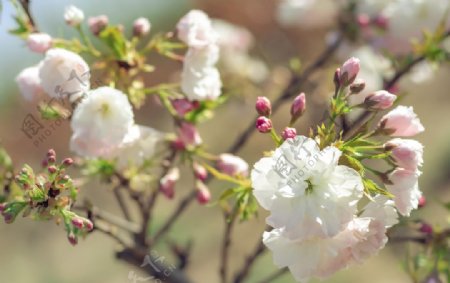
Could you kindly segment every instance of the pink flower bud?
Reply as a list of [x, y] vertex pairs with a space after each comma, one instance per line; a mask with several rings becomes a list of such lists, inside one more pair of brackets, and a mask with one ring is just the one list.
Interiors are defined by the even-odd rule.
[[47, 153], [47, 157], [54, 156], [56, 157], [56, 153], [54, 149], [49, 149]]
[[359, 14], [357, 17], [357, 21], [358, 25], [362, 28], [368, 27], [370, 23], [370, 17], [366, 14]]
[[396, 95], [392, 94], [387, 91], [383, 90], [382, 90], [374, 92], [366, 97], [364, 103], [367, 108], [374, 110], [384, 110], [390, 108], [393, 104], [397, 97]]
[[56, 167], [52, 165], [53, 166], [49, 166], [48, 168], [48, 172], [52, 174], [56, 173], [57, 172], [57, 168]]
[[185, 150], [186, 148], [186, 147], [184, 143], [180, 138], [176, 138], [175, 140], [171, 142], [171, 146], [176, 150]]
[[388, 28], [389, 22], [388, 18], [385, 16], [381, 14], [375, 18], [374, 23], [376, 26], [384, 30]]
[[72, 222], [71, 220], [73, 226], [79, 229], [82, 229], [84, 227], [84, 223], [83, 219], [82, 219], [78, 217], [76, 217], [72, 218]]
[[426, 204], [426, 200], [425, 196], [422, 195], [419, 199], [418, 207], [421, 208], [423, 208]]
[[422, 165], [423, 161], [423, 145], [417, 141], [408, 139], [403, 139], [397, 138], [387, 142], [384, 146], [386, 150], [391, 150], [391, 156], [396, 164], [400, 167], [410, 170], [415, 170]]
[[197, 187], [196, 185], [197, 193], [197, 201], [201, 204], [203, 205], [208, 203], [209, 202], [211, 198], [211, 194], [208, 188], [205, 184], [201, 182], [197, 182]]
[[208, 176], [208, 172], [207, 172], [206, 168], [201, 165], [197, 163], [194, 163], [193, 166], [194, 173], [195, 177], [196, 178], [202, 181], [204, 181], [206, 180]]
[[47, 159], [47, 163], [50, 164], [51, 164], [55, 163], [56, 159], [55, 156], [49, 156]]
[[90, 220], [86, 219], [84, 221], [84, 227], [85, 227], [87, 231], [92, 231], [94, 227], [93, 223]]
[[182, 122], [181, 125], [178, 130], [179, 134], [179, 137], [186, 147], [187, 146], [194, 146], [194, 147], [199, 145], [203, 142], [199, 134], [195, 125], [187, 122]]
[[291, 123], [295, 122], [299, 117], [301, 117], [304, 112], [306, 108], [306, 98], [305, 93], [302, 92], [293, 100], [290, 111], [291, 115]]
[[179, 169], [176, 167], [170, 169], [167, 173], [160, 181], [160, 190], [167, 198], [172, 199], [174, 196], [175, 192], [174, 188], [176, 183], [179, 179]]
[[400, 90], [400, 88], [398, 84], [395, 84], [386, 90], [389, 92], [395, 94], [399, 92]]
[[413, 136], [424, 131], [424, 128], [416, 114], [413, 111], [413, 107], [399, 106], [382, 117], [378, 125], [379, 129], [392, 136], [396, 136], [405, 137]]
[[174, 108], [179, 116], [184, 117], [184, 115], [199, 107], [199, 106], [198, 102], [192, 102], [187, 99], [183, 98], [184, 99], [175, 99], [171, 101], [171, 103]]
[[282, 138], [285, 140], [287, 139], [296, 137], [297, 133], [296, 134], [296, 129], [294, 128], [287, 127], [283, 130], [282, 134]]
[[271, 111], [272, 111], [271, 107], [271, 103], [269, 99], [266, 97], [261, 96], [257, 98], [255, 106], [256, 110], [257, 111], [259, 115], [268, 117], [269, 116], [271, 115]]
[[88, 20], [88, 24], [91, 31], [94, 35], [99, 35], [100, 32], [108, 25], [109, 21], [108, 17], [105, 15], [100, 15], [98, 16], [89, 18]]
[[0, 203], [0, 213], [1, 213], [5, 210], [7, 203]]
[[341, 85], [345, 87], [346, 86], [350, 85], [354, 81], [360, 70], [360, 60], [354, 57], [353, 57], [344, 62], [344, 63], [340, 69], [339, 76], [339, 80]]
[[272, 127], [272, 123], [270, 119], [264, 116], [261, 116], [257, 118], [256, 122], [256, 126], [257, 130], [261, 133], [267, 133], [271, 131]]
[[151, 25], [148, 19], [146, 18], [142, 17], [135, 20], [133, 26], [133, 34], [138, 37], [143, 36], [149, 33], [150, 31]]
[[421, 222], [421, 225], [419, 229], [419, 231], [425, 234], [431, 235], [432, 233], [433, 235], [433, 227], [427, 223], [423, 222], [422, 224]]
[[68, 240], [71, 245], [73, 246], [77, 245], [78, 241], [77, 237], [72, 233], [71, 232], [68, 236]]
[[15, 218], [16, 217], [12, 214], [10, 213], [4, 213], [3, 215], [2, 213], [5, 222], [6, 224], [10, 224], [14, 222]]
[[63, 161], [63, 165], [66, 166], [71, 166], [73, 163], [74, 162], [72, 158], [65, 158]]
[[27, 45], [31, 51], [38, 53], [44, 53], [49, 49], [52, 47], [52, 39], [50, 35], [43, 33], [33, 33], [28, 36], [27, 41]]
[[232, 176], [240, 175], [245, 176], [249, 175], [248, 174], [248, 163], [239, 157], [236, 156], [231, 154], [225, 153], [220, 155], [218, 160], [217, 163], [217, 168], [223, 173]]

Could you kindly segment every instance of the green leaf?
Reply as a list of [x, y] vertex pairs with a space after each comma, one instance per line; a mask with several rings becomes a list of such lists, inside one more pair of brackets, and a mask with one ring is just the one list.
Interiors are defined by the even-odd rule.
[[109, 26], [104, 29], [104, 30], [100, 32], [99, 37], [113, 52], [113, 53], [117, 59], [122, 60], [126, 60], [127, 48], [127, 43], [126, 39], [120, 29], [116, 26]]
[[359, 160], [347, 154], [342, 154], [339, 160], [339, 164], [348, 166], [349, 167], [355, 170], [363, 176], [364, 176], [365, 171], [364, 167]]

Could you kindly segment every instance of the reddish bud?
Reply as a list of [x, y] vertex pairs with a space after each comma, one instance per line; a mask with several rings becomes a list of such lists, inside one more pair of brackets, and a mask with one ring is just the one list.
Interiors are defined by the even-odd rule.
[[0, 203], [0, 213], [1, 213], [5, 210], [7, 203]]
[[419, 199], [418, 207], [421, 208], [423, 208], [426, 204], [426, 200], [425, 196], [422, 195]]
[[54, 156], [49, 156], [47, 159], [47, 164], [51, 164], [55, 163], [56, 159], [56, 157]]
[[48, 172], [52, 174], [56, 173], [57, 172], [57, 168], [56, 167], [52, 165], [53, 166], [49, 166], [48, 168]]
[[65, 166], [69, 166], [73, 164], [74, 162], [72, 158], [65, 158], [63, 161], [63, 165]]
[[197, 163], [194, 163], [193, 166], [194, 173], [195, 177], [196, 178], [202, 181], [204, 181], [206, 180], [208, 176], [208, 172], [207, 172], [206, 168], [201, 165]]
[[5, 223], [9, 224], [13, 223], [15, 219], [14, 215], [9, 213], [7, 213], [3, 214], [3, 215]]
[[387, 29], [389, 24], [389, 21], [387, 17], [383, 15], [379, 14], [374, 20], [374, 24], [378, 27], [382, 29]]
[[176, 150], [185, 150], [186, 148], [186, 147], [183, 141], [179, 138], [178, 138], [171, 142], [172, 149], [173, 147]]
[[54, 149], [49, 149], [47, 153], [47, 157], [54, 156], [56, 157], [56, 153]]
[[174, 197], [175, 191], [174, 192], [175, 185], [179, 178], [179, 169], [175, 167], [171, 169], [170, 169], [166, 175], [160, 180], [160, 190], [167, 198], [171, 199]]
[[84, 223], [83, 219], [76, 217], [74, 217], [71, 222], [73, 226], [79, 229], [82, 229], [84, 227]]
[[293, 100], [290, 111], [291, 117], [291, 123], [294, 123], [298, 118], [302, 116], [306, 108], [306, 98], [305, 93], [302, 92]]
[[282, 138], [285, 140], [291, 138], [295, 138], [297, 134], [296, 129], [294, 128], [287, 127], [283, 130], [282, 134]]
[[256, 126], [257, 130], [261, 133], [267, 133], [271, 131], [272, 127], [272, 123], [270, 119], [264, 116], [261, 116], [257, 118], [256, 122]]
[[256, 110], [257, 111], [259, 115], [268, 117], [269, 116], [271, 115], [271, 111], [272, 111], [271, 107], [271, 103], [269, 99], [266, 97], [261, 96], [257, 98], [255, 106]]
[[184, 99], [175, 99], [171, 101], [171, 103], [173, 107], [176, 111], [178, 115], [182, 117], [186, 114], [199, 107], [199, 106], [198, 102], [192, 102], [187, 99], [183, 98]]
[[420, 225], [419, 231], [425, 234], [428, 234], [429, 235], [433, 233], [433, 229], [432, 226], [424, 222]]
[[89, 220], [85, 219], [84, 222], [84, 227], [85, 227], [87, 231], [92, 231], [94, 227], [93, 223]]
[[205, 184], [201, 182], [197, 182], [197, 188], [196, 186], [197, 192], [197, 196], [196, 194], [197, 200], [198, 202], [203, 205], [208, 203], [211, 199], [211, 194], [208, 188]]
[[359, 14], [357, 17], [357, 21], [358, 25], [362, 28], [368, 27], [370, 23], [370, 17], [366, 14]]
[[185, 145], [194, 146], [194, 147], [199, 145], [202, 143], [202, 139], [197, 129], [194, 124], [186, 122], [182, 122], [178, 130], [179, 136], [179, 137], [184, 144]]
[[77, 237], [72, 233], [71, 232], [68, 236], [68, 240], [72, 246], [73, 246], [77, 245], [78, 241]]

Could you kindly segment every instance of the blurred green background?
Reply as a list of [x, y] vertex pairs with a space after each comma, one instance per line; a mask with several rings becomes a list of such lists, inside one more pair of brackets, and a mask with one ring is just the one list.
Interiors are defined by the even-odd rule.
[[[87, 17], [102, 14], [107, 14], [112, 24], [124, 24], [126, 32], [130, 33], [133, 20], [141, 16], [149, 18], [152, 23], [152, 32], [173, 30], [178, 19], [192, 7], [203, 9], [212, 17], [219, 18], [244, 26], [252, 31], [257, 40], [255, 53], [263, 57], [269, 66], [286, 65], [289, 58], [298, 55], [306, 66], [324, 47], [324, 37], [327, 31], [292, 29], [282, 29], [274, 21], [275, 0], [207, 0], [189, 1], [185, 0], [77, 1], [47, 0], [33, 1], [31, 9], [40, 29], [54, 36], [69, 37], [75, 34], [64, 24], [63, 13], [65, 6], [73, 4], [82, 9]], [[118, 248], [113, 241], [103, 235], [95, 233], [75, 247], [69, 246], [62, 228], [50, 223], [39, 223], [26, 219], [18, 219], [14, 225], [0, 224], [0, 282], [23, 283], [66, 283], [83, 282], [116, 283], [133, 282], [127, 277], [130, 271], [139, 272], [136, 268], [115, 260], [113, 252]], [[67, 122], [58, 127], [42, 142], [36, 146], [21, 130], [23, 120], [29, 112], [37, 115], [36, 106], [23, 100], [13, 79], [23, 68], [37, 63], [42, 56], [29, 52], [23, 41], [8, 34], [8, 30], [14, 27], [12, 19], [13, 9], [8, 1], [4, 1], [0, 25], [0, 47], [2, 52], [0, 58], [0, 105], [0, 139], [2, 144], [10, 153], [17, 167], [26, 162], [37, 166], [48, 148], [54, 148], [60, 157], [69, 156], [68, 143], [71, 131]], [[410, 93], [402, 104], [413, 105], [427, 131], [417, 139], [425, 145], [424, 173], [420, 181], [421, 187], [428, 199], [429, 206], [413, 215], [425, 217], [434, 223], [447, 224], [448, 218], [439, 202], [450, 201], [450, 110], [450, 72], [444, 66], [431, 81], [418, 85], [403, 80], [401, 90]], [[192, 239], [194, 245], [188, 273], [197, 282], [218, 282], [219, 245], [224, 227], [218, 207], [201, 207], [194, 202], [172, 231], [169, 237], [184, 243]], [[218, 153], [222, 152], [254, 117], [253, 104], [255, 96], [262, 94], [256, 92], [254, 96], [233, 97], [227, 105], [219, 110], [216, 118], [202, 125], [200, 129], [202, 136], [210, 151]], [[363, 264], [341, 272], [324, 282], [410, 282], [401, 265], [405, 255], [399, 245], [391, 245]], [[260, 238], [264, 227], [265, 212], [261, 212], [256, 220], [238, 225], [233, 237], [233, 247], [231, 251], [231, 269], [241, 266], [247, 254]], [[332, 70], [340, 63], [335, 60], [334, 64], [314, 77], [320, 83], [313, 93], [308, 93], [309, 108], [305, 117], [299, 125], [299, 133], [305, 133], [308, 126], [320, 119], [325, 99], [331, 89]], [[170, 131], [170, 119], [149, 101], [137, 114], [137, 122], [163, 130]], [[112, 212], [118, 212], [118, 208], [108, 188], [95, 184], [82, 187], [82, 194], [93, 200], [96, 205]], [[251, 164], [260, 158], [262, 151], [270, 148], [271, 143], [267, 136], [255, 134], [240, 154]], [[188, 192], [189, 186], [178, 185], [176, 200], [170, 201], [161, 198], [157, 206], [157, 222], [161, 223], [181, 197]], [[148, 76], [147, 85], [167, 81], [178, 66], [161, 60], [159, 71]], [[270, 254], [266, 254], [252, 270], [251, 283], [275, 270], [271, 262]], [[274, 125], [284, 125], [288, 119], [288, 104], [275, 116]], [[222, 184], [213, 183], [210, 188], [215, 196], [224, 188]], [[170, 252], [162, 245], [156, 252], [171, 259]], [[288, 274], [275, 282], [294, 282]]]

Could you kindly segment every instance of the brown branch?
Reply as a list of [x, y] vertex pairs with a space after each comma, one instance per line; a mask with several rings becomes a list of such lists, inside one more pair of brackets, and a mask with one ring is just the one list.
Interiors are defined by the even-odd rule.
[[164, 225], [158, 231], [152, 239], [152, 245], [153, 245], [166, 233], [167, 233], [175, 222], [193, 200], [195, 200], [197, 194], [195, 190], [191, 192], [182, 199], [177, 207], [170, 217], [168, 219]]
[[[385, 82], [384, 89], [388, 90], [394, 86], [415, 66], [426, 59], [426, 57], [422, 55], [417, 57], [397, 71], [392, 77], [392, 78]], [[372, 112], [367, 110], [360, 115], [360, 116], [356, 118], [352, 125], [345, 130], [343, 136], [345, 140], [351, 137], [360, 129], [361, 129], [370, 118]], [[442, 39], [444, 39], [450, 36], [450, 30], [445, 33]]]
[[[151, 253], [147, 253], [145, 247], [136, 247], [134, 248], [127, 248], [121, 251], [116, 253], [117, 258], [126, 262], [136, 267], [138, 267], [144, 272], [160, 280], [165, 283], [192, 283], [186, 276], [183, 271], [177, 269], [172, 265], [164, 263], [163, 257], [156, 257]], [[146, 262], [150, 260], [151, 263]]]
[[[303, 86], [309, 79], [311, 75], [315, 73], [318, 69], [325, 65], [332, 57], [334, 53], [338, 48], [343, 40], [341, 35], [335, 42], [327, 47], [321, 54], [313, 64], [306, 68], [300, 76], [294, 75], [291, 79], [288, 85], [281, 95], [276, 99], [272, 105], [272, 112], [274, 113], [282, 106], [284, 102], [290, 99], [299, 93], [300, 90]], [[241, 149], [245, 144], [255, 129], [255, 123], [257, 115], [249, 124], [229, 149], [228, 152], [235, 153]]]
[[[145, 238], [147, 238], [147, 233], [149, 233], [149, 228], [151, 224], [152, 219], [152, 215], [153, 209], [156, 203], [156, 201], [159, 195], [159, 185], [158, 183], [158, 187], [153, 190], [148, 199], [148, 202], [146, 206], [146, 210], [144, 215], [144, 220], [146, 224], [145, 231]], [[170, 154], [168, 158], [163, 163], [163, 169], [158, 180], [161, 180], [169, 171], [174, 162], [177, 155], [177, 150], [173, 149]]]
[[245, 261], [245, 263], [241, 270], [237, 272], [236, 277], [235, 275], [234, 283], [238, 283], [243, 282], [244, 279], [248, 276], [251, 269], [251, 268], [256, 260], [260, 256], [266, 251], [264, 243], [260, 239], [259, 241], [253, 252], [248, 255]]
[[81, 211], [85, 211], [92, 215], [93, 218], [97, 218], [106, 222], [112, 225], [131, 233], [137, 233], [139, 230], [139, 225], [135, 223], [131, 222], [130, 222], [111, 213], [94, 206], [90, 207], [88, 205], [84, 205], [82, 206], [74, 206], [73, 209]]
[[27, 16], [29, 20], [29, 22], [31, 26], [32, 27], [34, 32], [38, 32], [36, 25], [30, 10], [30, 0], [20, 0], [19, 2], [24, 11]]
[[228, 268], [229, 250], [231, 246], [231, 238], [237, 214], [233, 211], [231, 215], [227, 213], [226, 212], [224, 216], [225, 220], [225, 228], [224, 235], [222, 243], [220, 263], [220, 270], [219, 270], [222, 283], [226, 283], [227, 281]]
[[114, 195], [117, 201], [124, 216], [127, 221], [132, 221], [130, 212], [129, 211], [128, 207], [121, 193], [121, 186], [116, 186], [113, 190]]

